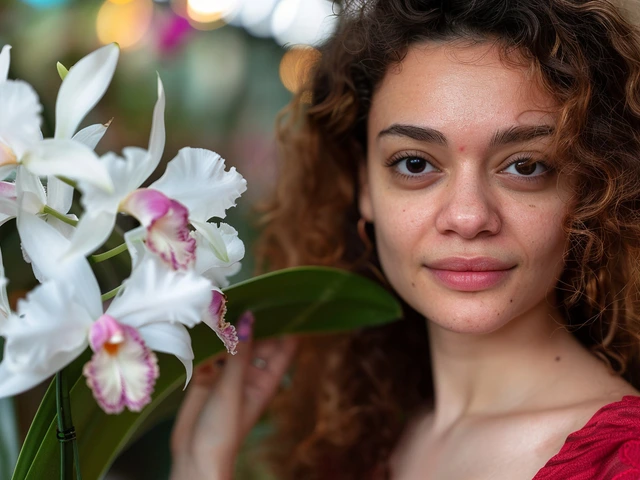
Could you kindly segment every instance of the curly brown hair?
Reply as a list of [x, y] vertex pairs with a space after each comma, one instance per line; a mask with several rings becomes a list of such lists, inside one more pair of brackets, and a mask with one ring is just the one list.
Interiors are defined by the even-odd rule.
[[[573, 209], [564, 222], [568, 237], [565, 270], [557, 287], [557, 297], [562, 303], [567, 324], [584, 346], [592, 350], [635, 387], [640, 388], [640, 62], [640, 36], [615, 6], [605, 0], [348, 0], [343, 3], [337, 32], [320, 48], [321, 56], [309, 81], [282, 114], [278, 125], [281, 154], [280, 177], [272, 200], [267, 207], [257, 256], [267, 270], [305, 264], [341, 267], [376, 278], [377, 255], [358, 237], [358, 170], [366, 158], [366, 126], [372, 95], [390, 66], [400, 63], [412, 44], [430, 41], [496, 42], [507, 61], [516, 55], [532, 69], [544, 90], [560, 104], [554, 147], [562, 169], [574, 177]], [[389, 457], [410, 414], [430, 404], [432, 387], [425, 320], [405, 305], [405, 317], [396, 324], [337, 337], [309, 339], [300, 350], [292, 386], [277, 399], [273, 411], [278, 429], [270, 455], [278, 479], [359, 479], [384, 477]]]

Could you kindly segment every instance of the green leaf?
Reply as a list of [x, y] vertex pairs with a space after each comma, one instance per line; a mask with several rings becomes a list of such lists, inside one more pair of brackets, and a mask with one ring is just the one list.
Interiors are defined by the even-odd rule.
[[[262, 338], [290, 333], [336, 332], [384, 324], [401, 317], [401, 309], [395, 298], [379, 285], [359, 276], [341, 270], [319, 267], [300, 267], [266, 274], [224, 289], [228, 299], [227, 319], [237, 319], [243, 311], [250, 310], [255, 314], [255, 338]], [[156, 384], [152, 402], [140, 413], [125, 412], [119, 415], [107, 415], [97, 405], [81, 374], [82, 366], [90, 357], [91, 352], [87, 351], [68, 367], [67, 374], [71, 388], [71, 400], [73, 421], [77, 432], [83, 478], [96, 479], [104, 475], [115, 458], [130, 442], [161, 419], [176, 412], [185, 380], [184, 366], [174, 357], [158, 354], [161, 374]], [[27, 435], [12, 480], [55, 478], [59, 470], [59, 448], [56, 437], [55, 384], [51, 385], [45, 396]], [[196, 365], [222, 350], [222, 345], [214, 333], [203, 323], [190, 330]]]
[[0, 435], [0, 478], [9, 478], [18, 455], [19, 447], [19, 441], [15, 410], [12, 398], [2, 398], [0, 401]]

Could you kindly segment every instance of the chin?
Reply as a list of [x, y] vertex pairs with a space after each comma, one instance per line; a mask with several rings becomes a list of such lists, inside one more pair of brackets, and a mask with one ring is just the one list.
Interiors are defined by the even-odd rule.
[[479, 335], [492, 333], [507, 325], [516, 315], [512, 308], [499, 302], [484, 302], [476, 300], [465, 306], [463, 301], [447, 302], [440, 301], [438, 307], [434, 309], [432, 305], [425, 305], [424, 300], [412, 306], [426, 318], [430, 323], [448, 331], [463, 334], [474, 334]]

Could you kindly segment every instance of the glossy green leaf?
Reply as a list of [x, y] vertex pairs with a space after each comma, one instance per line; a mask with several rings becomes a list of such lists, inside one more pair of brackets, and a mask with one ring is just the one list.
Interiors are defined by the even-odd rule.
[[[317, 267], [301, 267], [266, 274], [224, 289], [228, 299], [227, 319], [236, 319], [244, 310], [251, 310], [255, 316], [255, 338], [262, 338], [288, 333], [336, 332], [384, 324], [399, 318], [401, 314], [400, 306], [394, 297], [380, 286], [364, 278], [340, 270]], [[184, 368], [175, 357], [159, 354], [161, 374], [156, 384], [152, 402], [140, 413], [125, 412], [119, 415], [106, 415], [97, 405], [81, 374], [82, 366], [91, 355], [89, 350], [68, 367], [67, 374], [71, 387], [71, 398], [73, 421], [77, 431], [83, 479], [97, 479], [104, 475], [116, 456], [131, 441], [161, 418], [176, 412], [185, 378]], [[56, 438], [55, 388], [50, 386], [36, 415], [18, 460], [12, 480], [37, 480], [54, 478], [58, 475], [59, 449]], [[196, 364], [221, 351], [223, 346], [214, 333], [203, 323], [191, 330], [191, 335]]]
[[18, 454], [19, 446], [19, 441], [15, 410], [12, 398], [2, 398], [0, 402], [0, 478], [9, 478], [13, 469]]

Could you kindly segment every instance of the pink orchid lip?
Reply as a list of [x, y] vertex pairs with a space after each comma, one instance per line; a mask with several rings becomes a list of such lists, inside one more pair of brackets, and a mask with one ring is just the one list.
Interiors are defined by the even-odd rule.
[[221, 292], [214, 290], [212, 292], [212, 298], [203, 321], [215, 332], [226, 348], [228, 353], [234, 355], [237, 353], [238, 337], [236, 328], [225, 320], [226, 310], [226, 296]]
[[154, 353], [147, 346], [137, 330], [130, 326], [121, 323], [105, 313], [93, 325], [89, 334], [90, 345], [94, 353], [91, 359], [83, 368], [84, 375], [96, 401], [106, 413], [113, 414], [122, 412], [125, 408], [135, 412], [139, 411], [151, 401], [151, 397], [159, 372], [157, 359]]
[[188, 269], [195, 263], [196, 240], [190, 235], [189, 224], [189, 210], [179, 202], [168, 197], [156, 190], [143, 188], [133, 192], [122, 202], [120, 209], [138, 219], [147, 231], [145, 242], [148, 248], [157, 255], [174, 270]]

